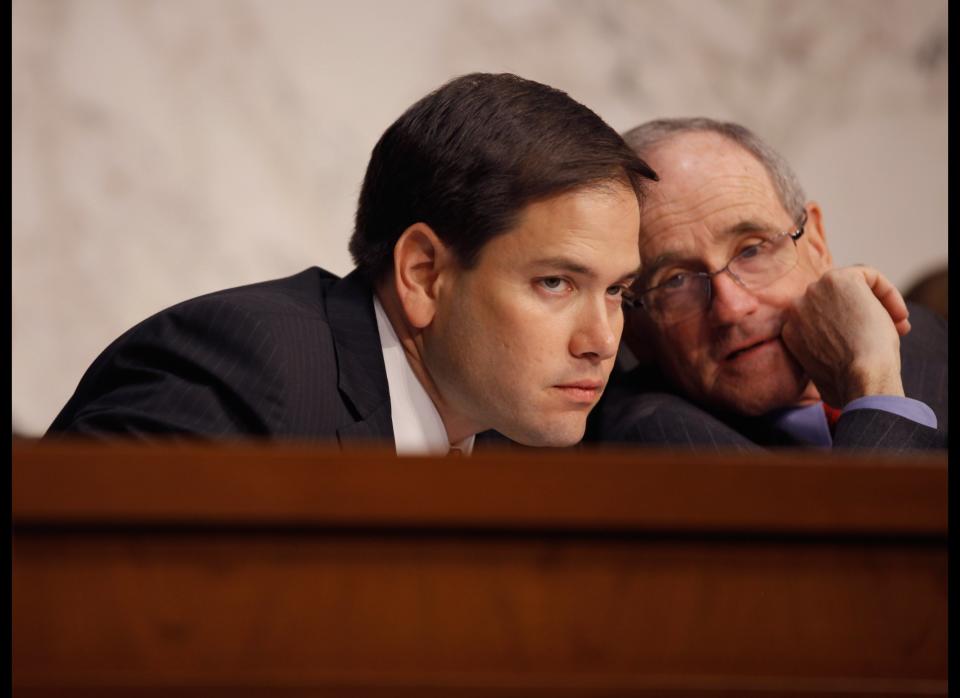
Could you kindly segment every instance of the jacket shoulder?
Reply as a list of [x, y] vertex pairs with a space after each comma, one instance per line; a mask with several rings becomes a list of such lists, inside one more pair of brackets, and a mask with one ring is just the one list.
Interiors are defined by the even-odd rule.
[[[326, 321], [325, 296], [339, 277], [313, 267], [294, 276], [217, 291], [173, 305], [134, 326], [109, 345], [86, 371], [73, 396], [51, 426], [50, 432], [75, 431], [90, 433], [173, 433], [211, 436], [232, 434], [263, 435], [326, 433], [341, 416], [336, 394], [336, 364], [330, 329]], [[325, 398], [317, 401], [318, 390]]]
[[233, 287], [212, 292], [183, 301], [161, 311], [150, 318], [167, 313], [177, 313], [194, 308], [224, 303], [253, 313], [300, 312], [323, 312], [323, 301], [328, 291], [341, 278], [318, 267], [312, 267], [292, 276]]

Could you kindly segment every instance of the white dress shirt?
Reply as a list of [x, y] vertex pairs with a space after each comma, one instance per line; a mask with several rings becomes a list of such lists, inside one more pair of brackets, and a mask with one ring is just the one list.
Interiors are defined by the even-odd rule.
[[435, 405], [411, 368], [397, 335], [378, 298], [374, 295], [373, 300], [386, 372], [391, 406], [391, 415], [397, 455], [446, 455], [453, 447], [469, 456], [474, 445], [475, 435], [470, 436], [455, 444], [450, 444], [445, 427]]

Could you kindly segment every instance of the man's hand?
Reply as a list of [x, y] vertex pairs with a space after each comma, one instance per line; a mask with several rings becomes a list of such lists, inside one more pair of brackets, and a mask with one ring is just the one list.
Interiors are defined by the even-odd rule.
[[820, 279], [809, 286], [804, 294], [787, 310], [781, 336], [787, 348], [805, 370], [827, 403], [840, 408], [856, 398], [868, 395], [904, 395], [900, 371], [899, 337], [910, 331], [906, 304], [897, 289], [877, 270], [863, 265], [828, 270]]

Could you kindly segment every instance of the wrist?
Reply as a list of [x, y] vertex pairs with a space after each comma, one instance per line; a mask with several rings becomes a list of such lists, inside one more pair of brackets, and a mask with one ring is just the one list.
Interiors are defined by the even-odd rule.
[[905, 396], [899, 366], [880, 369], [876, 367], [862, 368], [853, 367], [848, 378], [843, 395], [843, 403], [838, 407], [842, 407], [857, 398], [876, 395]]

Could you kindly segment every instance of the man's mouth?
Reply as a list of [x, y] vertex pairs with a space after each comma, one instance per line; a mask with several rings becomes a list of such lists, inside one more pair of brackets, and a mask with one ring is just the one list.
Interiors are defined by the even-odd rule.
[[779, 340], [778, 336], [772, 337], [752, 342], [741, 346], [735, 349], [726, 355], [725, 360], [732, 361], [748, 354], [756, 350], [771, 344]]
[[592, 380], [582, 380], [553, 386], [558, 389], [566, 396], [576, 402], [591, 403], [598, 399], [603, 390], [604, 385], [603, 382]]

